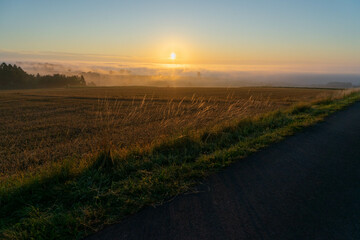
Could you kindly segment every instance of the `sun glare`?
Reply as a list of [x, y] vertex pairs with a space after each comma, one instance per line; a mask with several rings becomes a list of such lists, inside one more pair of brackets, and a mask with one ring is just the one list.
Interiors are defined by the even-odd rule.
[[170, 59], [173, 60], [177, 59], [176, 58], [176, 53], [172, 52], [170, 55]]

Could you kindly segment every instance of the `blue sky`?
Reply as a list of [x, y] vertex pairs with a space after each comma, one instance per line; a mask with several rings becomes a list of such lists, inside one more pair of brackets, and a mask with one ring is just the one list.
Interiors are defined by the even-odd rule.
[[320, 64], [342, 66], [360, 66], [360, 0], [322, 0], [302, 1], [284, 0], [264, 1], [259, 0], [247, 1], [186, 1], [78, 1], [74, 0], [52, 1], [8, 1], [0, 0], [0, 47], [2, 51], [41, 53], [52, 52], [122, 57], [143, 62], [167, 62], [172, 51], [177, 53], [179, 63], [200, 64], [235, 64], [249, 65], [278, 64]]

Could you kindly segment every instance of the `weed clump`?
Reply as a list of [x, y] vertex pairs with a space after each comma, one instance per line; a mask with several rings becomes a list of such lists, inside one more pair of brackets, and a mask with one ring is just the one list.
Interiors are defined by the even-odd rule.
[[303, 113], [309, 110], [310, 110], [311, 106], [310, 104], [306, 103], [301, 103], [303, 104], [298, 104], [292, 107], [291, 112], [292, 114], [296, 114]]
[[100, 170], [107, 171], [112, 171], [115, 165], [115, 161], [110, 149], [107, 149], [109, 150], [99, 152], [97, 157], [96, 158], [95, 162], [94, 160], [93, 168]]

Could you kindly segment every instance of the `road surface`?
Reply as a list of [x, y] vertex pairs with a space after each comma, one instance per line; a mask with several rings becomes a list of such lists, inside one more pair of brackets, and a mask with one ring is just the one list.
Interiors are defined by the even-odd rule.
[[99, 239], [219, 239], [334, 239], [360, 239], [360, 102], [331, 116], [324, 122], [318, 124], [250, 156], [236, 163], [224, 170], [210, 177], [198, 187], [199, 193], [182, 195], [170, 202], [156, 208], [149, 207], [117, 224], [110, 226], [86, 239], [90, 240]]

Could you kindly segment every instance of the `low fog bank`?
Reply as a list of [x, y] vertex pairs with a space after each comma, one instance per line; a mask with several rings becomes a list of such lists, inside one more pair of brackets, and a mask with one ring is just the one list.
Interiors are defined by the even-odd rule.
[[229, 87], [252, 86], [265, 86], [304, 87], [351, 87], [360, 86], [360, 74], [337, 74], [315, 73], [256, 71], [237, 71], [215, 70], [208, 68], [193, 68], [183, 65], [144, 65], [132, 66], [124, 64], [105, 63], [99, 64], [81, 64], [29, 62], [18, 62], [13, 62], [29, 73], [34, 74], [39, 73], [43, 75], [48, 74], [83, 75], [88, 85], [105, 86], [149, 86], [192, 87]]

